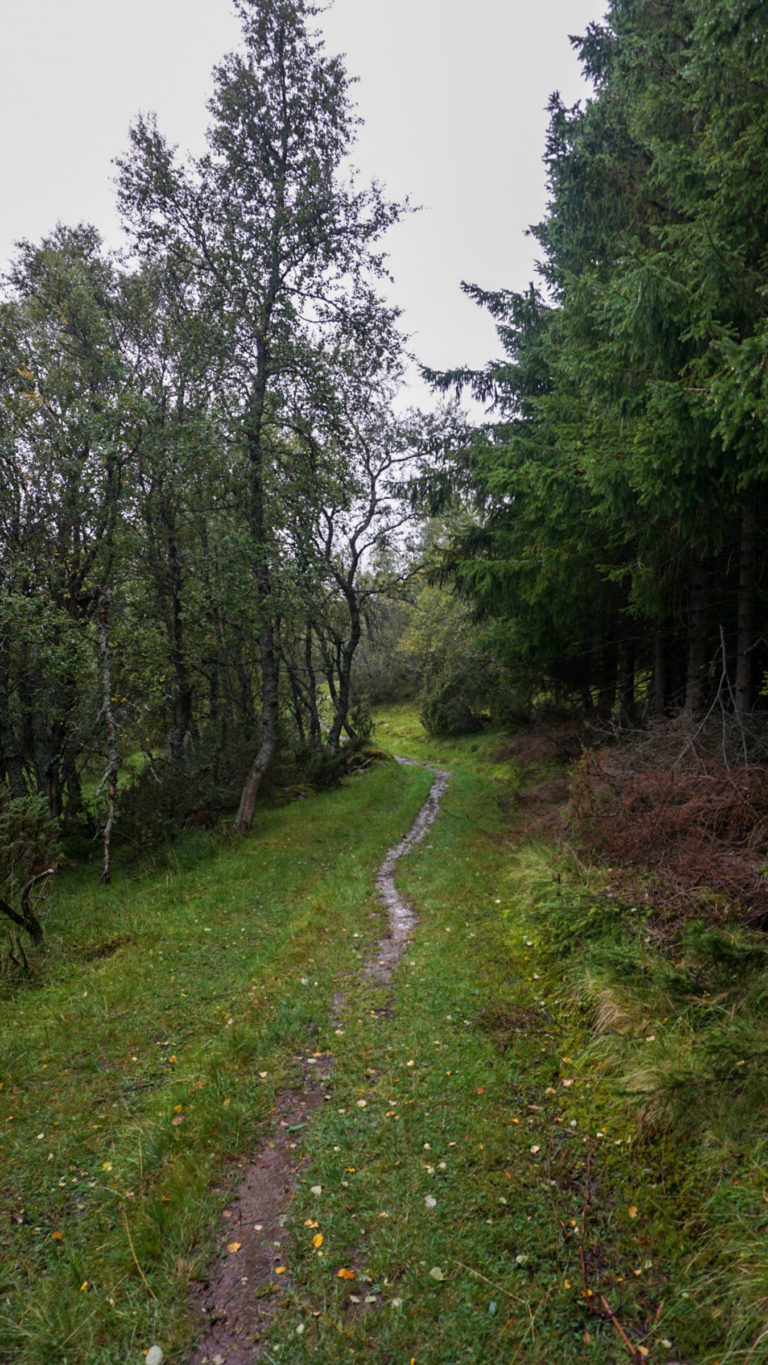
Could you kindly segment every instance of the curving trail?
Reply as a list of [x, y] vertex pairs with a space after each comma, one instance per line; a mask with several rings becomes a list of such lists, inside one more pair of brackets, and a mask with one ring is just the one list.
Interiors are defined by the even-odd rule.
[[452, 777], [451, 771], [436, 768], [399, 756], [396, 761], [407, 766], [424, 767], [436, 776], [430, 792], [413, 825], [404, 838], [388, 852], [377, 874], [376, 889], [388, 913], [389, 933], [379, 944], [377, 958], [366, 963], [364, 971], [367, 978], [379, 984], [389, 985], [394, 970], [402, 956], [406, 942], [418, 920], [413, 910], [400, 896], [394, 881], [394, 870], [399, 860], [414, 848], [423, 838], [438, 816], [443, 798]]
[[[278, 1247], [280, 1259], [288, 1254], [289, 1245], [282, 1221], [303, 1162], [299, 1143], [291, 1140], [291, 1134], [306, 1123], [315, 1109], [330, 1096], [331, 1070], [328, 1057], [319, 1060], [308, 1050], [295, 1058], [302, 1081], [301, 1088], [286, 1091], [276, 1100], [275, 1123], [246, 1165], [222, 1222], [222, 1253], [209, 1267], [209, 1274], [192, 1294], [192, 1309], [200, 1323], [200, 1336], [187, 1365], [250, 1365], [261, 1357], [267, 1332], [276, 1307], [274, 1292], [265, 1298], [265, 1291], [278, 1289], [274, 1278], [275, 1252]], [[388, 987], [418, 918], [396, 889], [393, 872], [398, 862], [421, 841], [438, 816], [452, 773], [398, 756], [397, 761], [407, 766], [424, 767], [435, 776], [428, 796], [409, 832], [387, 854], [376, 876], [376, 890], [388, 914], [388, 934], [378, 945], [376, 957], [363, 964], [364, 979]], [[239, 1248], [237, 1258], [223, 1250], [234, 1238]], [[334, 1003], [339, 1010], [345, 1002], [341, 997]]]

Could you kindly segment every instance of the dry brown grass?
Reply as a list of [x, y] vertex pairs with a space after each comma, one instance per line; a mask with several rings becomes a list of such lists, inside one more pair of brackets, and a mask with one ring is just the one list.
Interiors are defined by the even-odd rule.
[[757, 927], [768, 925], [768, 885], [761, 871], [768, 857], [768, 768], [757, 763], [729, 766], [715, 760], [698, 760], [696, 770], [679, 771], [667, 766], [643, 766], [643, 756], [632, 746], [583, 755], [573, 771], [570, 818], [582, 841], [614, 867], [658, 873], [659, 887], [667, 887], [672, 899], [700, 899], [703, 892], [716, 893], [720, 915], [731, 913]]

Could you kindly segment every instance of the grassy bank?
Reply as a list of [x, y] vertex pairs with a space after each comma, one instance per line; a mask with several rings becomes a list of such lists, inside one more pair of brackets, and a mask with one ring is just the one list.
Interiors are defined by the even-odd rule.
[[293, 1052], [324, 1031], [339, 982], [354, 971], [376, 933], [378, 914], [373, 897], [373, 874], [388, 845], [409, 826], [429, 786], [428, 775], [389, 764], [326, 795], [278, 810], [260, 809], [254, 836], [223, 846], [211, 835], [187, 835], [148, 872], [124, 871], [109, 888], [99, 886], [96, 871], [72, 872], [62, 880], [46, 929], [48, 949], [32, 985], [4, 989], [0, 1010], [0, 1118], [3, 1200], [9, 1212], [0, 1229], [0, 1358], [35, 1365], [136, 1360], [159, 1335], [171, 1359], [185, 1340], [184, 1290], [191, 1268], [211, 1251], [211, 1231], [226, 1195], [214, 1189], [236, 1158], [253, 1143], [278, 1089], [291, 1078]]
[[[698, 927], [663, 933], [650, 899], [631, 906], [611, 897], [607, 874], [520, 832], [521, 772], [499, 758], [498, 736], [431, 743], [408, 711], [381, 716], [378, 743], [454, 771], [440, 820], [398, 869], [397, 880], [421, 917], [390, 993], [363, 981], [360, 968], [384, 930], [373, 881], [384, 851], [408, 828], [431, 783], [423, 770], [384, 765], [328, 794], [260, 814], [253, 837], [224, 846], [211, 836], [188, 836], [150, 872], [99, 889], [93, 874], [69, 878], [47, 927], [50, 952], [35, 985], [6, 991], [2, 1006], [3, 1187], [13, 1214], [0, 1233], [3, 1265], [0, 1359], [32, 1365], [117, 1365], [160, 1341], [170, 1362], [185, 1362], [191, 1331], [184, 1305], [184, 1286], [215, 1252], [227, 1189], [268, 1122], [276, 1093], [292, 1080], [295, 1052], [310, 1047], [333, 1057], [332, 1093], [299, 1138], [305, 1162], [285, 1218], [293, 1242], [284, 1269], [265, 1361], [436, 1365], [648, 1361], [705, 1364], [768, 1360], [764, 1326], [766, 1190], [762, 939]], [[527, 774], [528, 783], [554, 776], [544, 769]]]

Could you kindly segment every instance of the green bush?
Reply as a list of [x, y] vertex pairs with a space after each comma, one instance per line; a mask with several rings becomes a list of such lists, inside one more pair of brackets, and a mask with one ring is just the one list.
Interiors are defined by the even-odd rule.
[[419, 706], [419, 716], [428, 733], [440, 737], [456, 737], [477, 732], [490, 720], [488, 710], [484, 708], [482, 695], [478, 695], [477, 678], [470, 675], [467, 668], [461, 668], [439, 676], [426, 685], [421, 695]]
[[[12, 798], [4, 791], [0, 791], [0, 898], [4, 924], [9, 932], [10, 947], [8, 965], [25, 977], [30, 974], [30, 967], [18, 929], [24, 927], [35, 945], [43, 941], [43, 931], [37, 908], [33, 906], [30, 896], [32, 880], [56, 865], [60, 852], [58, 824], [50, 817], [46, 801], [40, 796]], [[47, 883], [49, 879], [42, 876], [39, 881]]]
[[253, 742], [247, 742], [241, 732], [212, 728], [185, 750], [180, 762], [175, 762], [168, 756], [160, 756], [149, 762], [125, 784], [118, 785], [115, 840], [128, 842], [138, 849], [156, 847], [174, 837], [184, 828], [204, 828], [214, 826], [224, 811], [235, 809], [253, 756]]
[[45, 799], [37, 794], [14, 799], [0, 788], [0, 895], [10, 901], [35, 874], [53, 865], [60, 854], [59, 831], [56, 821], [51, 818]]

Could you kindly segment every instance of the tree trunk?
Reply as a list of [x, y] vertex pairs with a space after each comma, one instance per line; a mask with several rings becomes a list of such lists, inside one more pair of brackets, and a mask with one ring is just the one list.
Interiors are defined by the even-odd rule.
[[355, 592], [350, 590], [345, 593], [350, 617], [350, 635], [341, 653], [339, 664], [339, 682], [338, 693], [335, 699], [335, 711], [329, 735], [329, 750], [334, 755], [338, 753], [342, 728], [346, 728], [346, 724], [350, 702], [351, 672], [354, 655], [361, 636], [361, 622], [359, 606]]
[[310, 747], [314, 750], [319, 749], [322, 741], [322, 731], [317, 702], [317, 688], [313, 657], [313, 648], [312, 625], [308, 623], [305, 630], [304, 650], [305, 654], [305, 665], [308, 682], [308, 695], [310, 726]]
[[266, 529], [264, 476], [264, 452], [262, 446], [262, 430], [268, 371], [267, 351], [262, 334], [258, 346], [258, 375], [252, 402], [252, 423], [248, 440], [251, 471], [250, 476], [249, 520], [255, 566], [255, 581], [259, 620], [262, 706], [261, 713], [261, 743], [242, 790], [235, 827], [241, 833], [247, 832], [252, 824], [257, 796], [264, 777], [274, 759], [278, 743], [279, 697], [279, 655]]
[[758, 530], [757, 514], [754, 504], [743, 508], [741, 522], [739, 583], [737, 607], [737, 650], [735, 688], [735, 704], [737, 715], [744, 718], [751, 710], [754, 702], [753, 665], [755, 599], [755, 561]]
[[299, 737], [299, 743], [302, 749], [306, 749], [307, 739], [304, 718], [304, 702], [300, 680], [295, 666], [289, 657], [284, 657], [283, 661], [285, 665], [288, 676], [291, 693], [293, 714]]
[[169, 565], [170, 603], [170, 618], [168, 622], [168, 629], [174, 680], [173, 718], [168, 735], [169, 748], [174, 762], [179, 765], [183, 758], [184, 743], [192, 723], [193, 692], [187, 667], [184, 634], [182, 599], [182, 573], [176, 536], [175, 515], [169, 504], [165, 504], [160, 514], [166, 531]]
[[25, 929], [34, 943], [39, 944], [43, 942], [44, 936], [43, 928], [30, 903], [30, 894], [34, 886], [40, 882], [54, 875], [56, 869], [55, 865], [34, 875], [25, 885], [21, 894], [21, 911], [17, 910], [0, 897], [0, 911], [15, 924]]
[[5, 777], [8, 781], [11, 797], [18, 798], [25, 796], [27, 792], [22, 759], [10, 711], [10, 705], [7, 686], [5, 680], [0, 685], [0, 781]]
[[108, 812], [103, 834], [103, 868], [100, 880], [109, 885], [111, 877], [111, 837], [115, 816], [118, 770], [117, 734], [112, 707], [112, 678], [108, 631], [108, 617], [109, 595], [105, 588], [97, 588], [99, 641], [102, 676], [103, 710], [106, 725], [108, 760], [105, 776], [108, 793]]
[[262, 735], [260, 747], [247, 777], [242, 792], [235, 827], [239, 832], [244, 833], [250, 829], [253, 819], [256, 801], [262, 781], [272, 762], [277, 749], [279, 709], [279, 662], [275, 646], [274, 633], [271, 623], [262, 628], [261, 649], [262, 675]]
[[707, 645], [707, 584], [704, 560], [698, 560], [693, 567], [689, 589], [688, 636], [688, 654], [684, 711], [692, 717], [701, 711], [705, 702], [710, 662]]
[[654, 642], [653, 695], [653, 712], [655, 716], [660, 718], [666, 716], [668, 695], [668, 662], [665, 635], [663, 627], [659, 626], [656, 632]]
[[622, 644], [620, 659], [619, 694], [619, 702], [622, 722], [632, 724], [635, 714], [635, 679], [636, 657], [636, 643], [634, 638], [627, 635]]
[[220, 697], [224, 698], [224, 713], [228, 729], [232, 729], [235, 722], [235, 704], [230, 673], [228, 650], [225, 644], [220, 612], [216, 603], [216, 596], [213, 579], [209, 569], [211, 558], [209, 544], [207, 520], [204, 518], [201, 532], [202, 544], [204, 552], [204, 565], [205, 581], [209, 603], [208, 615], [216, 644], [216, 655], [212, 662], [212, 670], [209, 685], [209, 691], [211, 719], [217, 719], [219, 712]]
[[[268, 341], [275, 304], [281, 289], [281, 269], [282, 227], [277, 227], [272, 240], [270, 275], [257, 332], [255, 381], [251, 392], [245, 433], [250, 470], [248, 512], [258, 612], [260, 640], [262, 707], [262, 735], [260, 747], [242, 790], [235, 828], [245, 834], [252, 823], [258, 791], [277, 751], [279, 707], [279, 659], [275, 605], [273, 600], [266, 514], [264, 428], [266, 400], [272, 369], [272, 360]], [[284, 166], [288, 153], [288, 129], [283, 127], [281, 135], [281, 155]], [[281, 210], [284, 205], [284, 181], [277, 188]]]
[[598, 686], [598, 710], [603, 717], [609, 716], [613, 711], [615, 706], [618, 675], [618, 648], [615, 640], [610, 639], [597, 648]]

